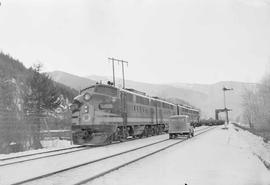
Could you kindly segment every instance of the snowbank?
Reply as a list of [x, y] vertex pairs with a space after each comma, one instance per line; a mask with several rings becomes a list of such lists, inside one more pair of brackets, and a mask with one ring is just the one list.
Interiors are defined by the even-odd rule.
[[239, 130], [236, 126], [235, 129], [239, 131], [239, 135], [248, 143], [250, 148], [252, 152], [260, 158], [265, 164], [269, 169], [270, 167], [270, 144], [268, 140], [268, 143], [264, 142], [262, 137], [258, 136], [255, 135], [247, 131], [240, 129]]
[[65, 140], [53, 139], [55, 140], [42, 140], [41, 143], [44, 148], [56, 149], [61, 148], [71, 147], [71, 141]]

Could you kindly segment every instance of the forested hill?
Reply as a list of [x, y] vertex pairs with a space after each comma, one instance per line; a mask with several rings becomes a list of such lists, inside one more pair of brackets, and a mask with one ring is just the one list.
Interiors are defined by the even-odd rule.
[[70, 113], [68, 106], [69, 104], [78, 93], [78, 91], [53, 80], [45, 73], [41, 73], [42, 67], [40, 64], [27, 68], [19, 61], [6, 54], [1, 52], [0, 55], [0, 154], [27, 150], [30, 148], [40, 148], [42, 147], [40, 142], [41, 136], [40, 137], [41, 130], [65, 129], [69, 129], [71, 124]]
[[[9, 55], [2, 52], [0, 52], [0, 83], [5, 83], [13, 79], [14, 80], [19, 84], [23, 85], [27, 83], [27, 79], [31, 76], [32, 71], [24, 66], [19, 60], [13, 58]], [[78, 93], [78, 91], [63, 84], [54, 81], [54, 83], [55, 87], [59, 94], [61, 94], [66, 98], [71, 101]]]
[[3, 79], [9, 79], [13, 78], [17, 79], [21, 77], [25, 78], [27, 73], [27, 70], [23, 64], [17, 60], [8, 55], [1, 52], [0, 55], [0, 78]]

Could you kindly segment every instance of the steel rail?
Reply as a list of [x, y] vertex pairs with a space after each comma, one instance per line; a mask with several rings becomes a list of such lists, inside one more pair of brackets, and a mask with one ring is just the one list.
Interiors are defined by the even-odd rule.
[[[44, 178], [61, 173], [71, 170], [88, 165], [94, 163], [101, 161], [118, 156], [128, 153], [144, 148], [158, 144], [167, 141], [171, 139], [165, 139], [163, 140], [135, 148], [125, 151], [111, 155], [104, 157], [80, 164], [76, 165], [66, 168], [52, 172], [42, 175], [38, 176], [28, 179], [11, 184], [12, 185], [20, 185], [26, 183], [27, 183]], [[110, 172], [120, 168], [124, 166], [129, 165], [127, 164], [123, 165], [121, 165], [116, 168], [110, 170], [97, 175], [88, 179], [84, 180], [84, 184], [86, 181], [91, 181]], [[214, 128], [203, 128], [205, 129], [196, 130], [199, 131], [204, 130], [203, 132], [195, 135], [194, 137], [210, 130]], [[183, 139], [185, 140], [182, 140], [171, 145], [173, 146], [177, 144], [187, 140], [188, 139]], [[168, 148], [172, 146], [170, 146], [165, 148], [161, 150], [164, 150]], [[129, 162], [129, 164], [131, 163], [135, 162], [134, 160], [133, 162]], [[144, 158], [148, 156], [150, 155], [148, 155], [146, 156], [142, 158]], [[140, 160], [141, 159], [137, 159], [136, 161], [138, 160]], [[155, 152], [156, 153], [160, 151]], [[151, 154], [152, 155], [155, 153]], [[213, 127], [215, 128], [217, 127]], [[80, 185], [80, 182], [79, 183]]]

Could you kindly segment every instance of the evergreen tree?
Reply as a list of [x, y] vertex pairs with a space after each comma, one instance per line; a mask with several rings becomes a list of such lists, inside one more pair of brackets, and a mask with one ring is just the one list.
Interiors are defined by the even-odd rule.
[[42, 68], [41, 64], [38, 64], [29, 69], [31, 73], [27, 79], [27, 84], [29, 88], [29, 92], [25, 98], [25, 100], [26, 114], [32, 116], [32, 121], [33, 143], [33, 147], [36, 148], [40, 148], [42, 147], [40, 141], [40, 130], [43, 117], [47, 115], [50, 111], [54, 110], [59, 104], [60, 103], [58, 97], [59, 97], [59, 93], [54, 83], [50, 78], [48, 75], [44, 74], [41, 73], [41, 68]]

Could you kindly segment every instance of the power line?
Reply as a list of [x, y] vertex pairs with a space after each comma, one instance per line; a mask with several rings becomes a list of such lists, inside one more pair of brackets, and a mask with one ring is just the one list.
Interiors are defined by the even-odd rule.
[[108, 58], [110, 62], [111, 61], [112, 62], [113, 76], [113, 84], [115, 87], [115, 74], [114, 65], [115, 59], [113, 58]]

